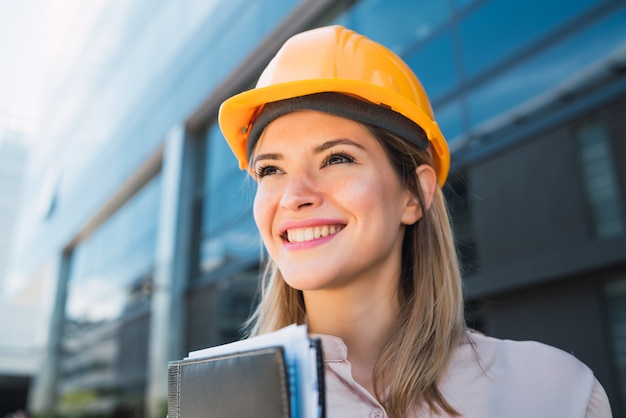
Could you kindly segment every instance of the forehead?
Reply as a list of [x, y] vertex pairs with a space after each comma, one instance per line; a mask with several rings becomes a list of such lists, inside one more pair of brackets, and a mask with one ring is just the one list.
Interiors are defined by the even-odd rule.
[[312, 110], [298, 110], [279, 117], [271, 122], [262, 133], [253, 153], [268, 146], [279, 145], [288, 149], [303, 146], [318, 141], [343, 138], [368, 142], [375, 139], [368, 129], [360, 123], [346, 118]]

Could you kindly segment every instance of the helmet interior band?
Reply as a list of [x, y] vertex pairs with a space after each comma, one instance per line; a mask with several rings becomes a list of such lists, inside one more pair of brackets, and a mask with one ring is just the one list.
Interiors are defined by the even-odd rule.
[[333, 92], [322, 92], [278, 101], [269, 103], [265, 105], [250, 128], [247, 147], [248, 160], [263, 131], [272, 121], [283, 115], [299, 110], [314, 110], [349, 119], [377, 127], [397, 135], [423, 150], [428, 148], [429, 142], [423, 129], [413, 121], [387, 107], [370, 103], [344, 94]]

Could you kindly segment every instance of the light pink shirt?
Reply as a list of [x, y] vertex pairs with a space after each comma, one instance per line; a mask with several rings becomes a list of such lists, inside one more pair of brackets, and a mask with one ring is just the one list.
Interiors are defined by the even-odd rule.
[[[440, 384], [440, 389], [445, 398], [464, 418], [562, 418], [611, 418], [612, 414], [606, 393], [589, 368], [574, 357], [563, 351], [537, 342], [518, 342], [487, 337], [477, 333], [467, 332], [467, 338], [459, 347], [452, 360], [450, 368]], [[352, 378], [350, 364], [347, 359], [347, 348], [340, 338], [321, 334], [324, 355], [327, 405], [327, 418], [365, 417], [378, 418], [388, 417], [378, 401]], [[408, 417], [431, 417], [427, 408], [412, 412]]]

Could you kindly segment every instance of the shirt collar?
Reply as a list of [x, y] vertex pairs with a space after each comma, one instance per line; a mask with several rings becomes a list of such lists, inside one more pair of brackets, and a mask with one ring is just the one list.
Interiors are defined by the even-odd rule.
[[341, 338], [335, 336], [324, 334], [311, 334], [311, 338], [320, 338], [322, 342], [322, 349], [324, 362], [339, 362], [347, 360], [347, 348], [345, 344]]

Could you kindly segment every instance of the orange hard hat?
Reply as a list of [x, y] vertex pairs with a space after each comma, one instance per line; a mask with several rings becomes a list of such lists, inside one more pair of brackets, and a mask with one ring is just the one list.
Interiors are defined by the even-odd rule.
[[436, 121], [427, 95], [419, 80], [405, 62], [389, 49], [353, 31], [337, 25], [304, 31], [288, 39], [262, 73], [255, 88], [236, 95], [223, 102], [220, 108], [218, 120], [223, 134], [238, 160], [242, 169], [248, 168], [248, 145], [250, 130], [261, 110], [266, 104], [318, 93], [331, 92], [345, 94], [394, 111], [418, 125], [424, 132], [429, 142], [439, 183], [442, 187], [448, 175], [450, 163], [449, 149]]

